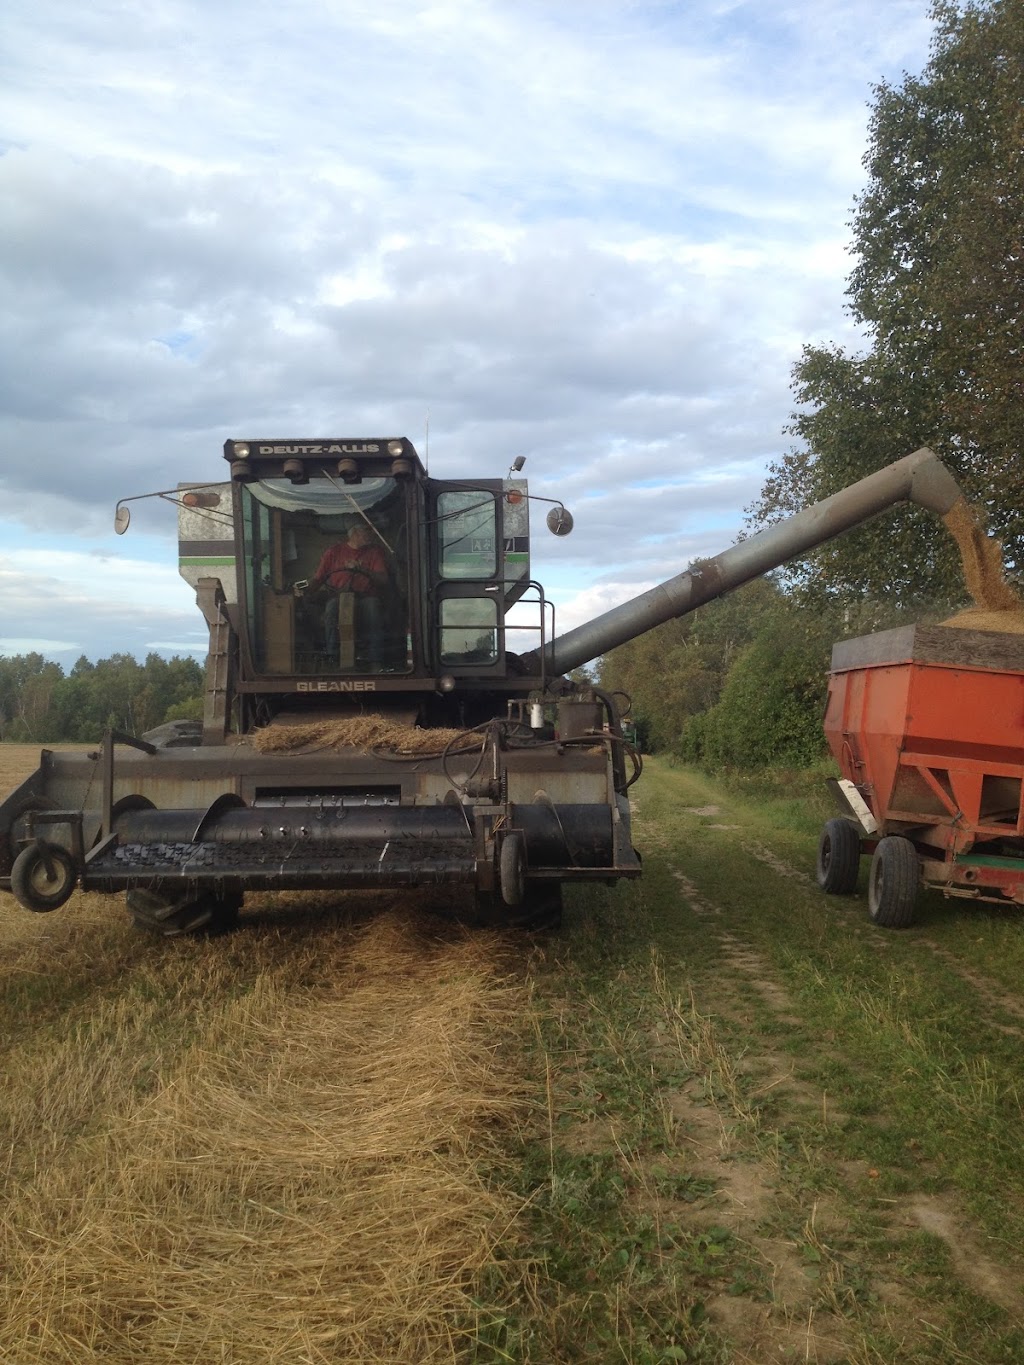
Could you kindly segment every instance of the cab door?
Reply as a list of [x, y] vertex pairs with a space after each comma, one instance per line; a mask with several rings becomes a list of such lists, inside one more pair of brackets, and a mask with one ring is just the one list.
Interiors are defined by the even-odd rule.
[[505, 669], [504, 626], [505, 606], [502, 570], [501, 484], [496, 481], [484, 481], [475, 485], [435, 482], [432, 512], [433, 575], [434, 661], [438, 671], [458, 675], [503, 674]]

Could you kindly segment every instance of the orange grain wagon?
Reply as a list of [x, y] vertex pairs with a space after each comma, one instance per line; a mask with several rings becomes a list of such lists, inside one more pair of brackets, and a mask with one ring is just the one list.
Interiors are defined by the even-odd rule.
[[873, 921], [890, 928], [910, 925], [920, 885], [970, 899], [1024, 903], [1024, 636], [944, 627], [911, 626], [839, 643], [833, 650], [824, 728], [842, 777], [829, 783], [844, 814], [826, 823], [819, 845], [817, 879], [826, 892], [849, 895], [856, 889], [861, 855], [872, 855], [867, 898]]

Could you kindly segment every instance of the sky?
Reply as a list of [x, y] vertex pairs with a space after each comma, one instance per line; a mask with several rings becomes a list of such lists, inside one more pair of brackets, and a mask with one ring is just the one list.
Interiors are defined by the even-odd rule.
[[843, 306], [853, 200], [862, 184], [872, 85], [924, 67], [931, 31], [927, 0], [244, 0], [6, 0], [0, 95], [0, 654], [39, 651], [68, 668], [80, 655], [206, 653], [206, 632], [191, 589], [177, 576], [175, 509], [160, 498], [135, 504], [127, 536], [112, 534], [117, 499], [222, 476], [225, 438], [407, 435], [440, 478], [500, 477], [523, 454], [532, 493], [563, 499], [576, 520], [571, 537], [550, 537], [535, 503], [532, 570], [556, 602], [561, 631], [732, 544], [772, 462], [790, 447], [791, 371], [805, 343], [859, 344]]

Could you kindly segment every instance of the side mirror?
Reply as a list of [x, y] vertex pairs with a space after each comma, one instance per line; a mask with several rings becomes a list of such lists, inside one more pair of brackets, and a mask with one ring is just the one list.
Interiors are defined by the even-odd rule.
[[115, 532], [119, 535], [123, 535], [128, 529], [130, 522], [130, 510], [126, 505], [118, 504], [115, 511], [114, 526]]
[[547, 528], [556, 536], [566, 536], [573, 530], [574, 521], [571, 513], [563, 505], [557, 505], [549, 510], [546, 519]]

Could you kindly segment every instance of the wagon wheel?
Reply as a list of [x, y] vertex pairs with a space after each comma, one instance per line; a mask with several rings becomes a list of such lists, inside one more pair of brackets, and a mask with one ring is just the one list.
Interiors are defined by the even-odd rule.
[[65, 848], [36, 839], [20, 851], [11, 868], [11, 891], [20, 904], [33, 912], [46, 913], [64, 905], [74, 890], [78, 875], [74, 860]]
[[879, 841], [873, 856], [869, 876], [868, 902], [871, 918], [878, 925], [891, 928], [903, 928], [911, 925], [920, 879], [920, 859], [910, 840], [897, 836], [887, 836]]
[[158, 885], [146, 888], [131, 888], [126, 893], [126, 903], [136, 928], [163, 937], [190, 935], [218, 936], [230, 932], [237, 924], [243, 897], [238, 893], [218, 895], [210, 891], [174, 890]]
[[858, 879], [861, 850], [859, 834], [847, 819], [833, 818], [824, 825], [818, 848], [816, 874], [818, 884], [827, 894], [848, 895], [855, 891]]

